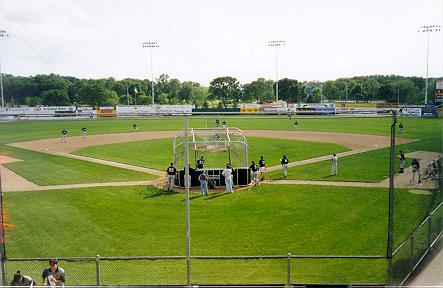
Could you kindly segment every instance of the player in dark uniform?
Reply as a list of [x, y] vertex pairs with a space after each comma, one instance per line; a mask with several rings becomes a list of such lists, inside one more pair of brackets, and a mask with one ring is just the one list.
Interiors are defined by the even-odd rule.
[[219, 128], [219, 125], [220, 123], [218, 118], [217, 117], [215, 121], [216, 123], [216, 128]]
[[404, 151], [400, 151], [400, 169], [399, 173], [404, 173], [405, 161], [405, 156], [403, 152]]
[[174, 182], [176, 173], [176, 169], [173, 165], [173, 163], [171, 163], [171, 164], [167, 169], [167, 181], [168, 185], [167, 190], [169, 191], [173, 191], [174, 187]]
[[227, 121], [223, 120], [222, 125], [223, 128], [226, 128], [227, 123], [225, 122]]
[[87, 129], [85, 126], [81, 129], [82, 131], [82, 137], [85, 138], [86, 136]]
[[66, 143], [66, 138], [68, 133], [66, 129], [64, 127], [62, 131], [61, 130], [62, 143]]
[[133, 126], [133, 131], [136, 131], [137, 129], [137, 124], [135, 123], [133, 123], [132, 128]]
[[259, 168], [261, 179], [261, 181], [265, 180], [266, 167], [265, 166], [265, 161], [262, 155], [261, 158], [259, 161]]
[[288, 177], [287, 176], [287, 169], [289, 161], [288, 160], [284, 154], [282, 160], [281, 158], [281, 163], [283, 168], [284, 178]]
[[204, 160], [202, 155], [201, 158], [197, 160], [196, 165], [197, 169], [203, 169], [204, 167]]
[[400, 121], [399, 128], [399, 133], [402, 134], [403, 134], [403, 129], [404, 127], [402, 123]]
[[258, 180], [258, 167], [253, 160], [250, 167], [249, 167], [251, 171], [251, 176], [253, 183], [254, 186], [257, 186], [259, 181]]

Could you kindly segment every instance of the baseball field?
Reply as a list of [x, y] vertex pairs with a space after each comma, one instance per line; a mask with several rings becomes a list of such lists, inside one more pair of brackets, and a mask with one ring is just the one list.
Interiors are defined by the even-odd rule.
[[[8, 258], [107, 256], [184, 256], [186, 251], [185, 198], [183, 191], [167, 192], [161, 189], [166, 169], [172, 159], [173, 136], [185, 125], [180, 117], [165, 117], [156, 119], [104, 120], [15, 121], [0, 123], [0, 158], [5, 216], [5, 245]], [[268, 169], [267, 180], [256, 187], [243, 187], [231, 195], [215, 189], [205, 198], [196, 190], [191, 193], [191, 254], [196, 256], [309, 255], [365, 255], [382, 256], [386, 254], [389, 160], [390, 118], [298, 118], [299, 128], [294, 129], [293, 122], [283, 117], [239, 117], [225, 116], [228, 126], [242, 129], [248, 140], [248, 159], [257, 162], [262, 154], [266, 160]], [[382, 259], [295, 259], [291, 272], [293, 283], [347, 283], [382, 284], [386, 282], [386, 261]], [[241, 284], [256, 283], [285, 283], [286, 259], [255, 259], [207, 260], [197, 259], [193, 261], [193, 282]], [[397, 246], [443, 198], [433, 182], [425, 181], [419, 187], [409, 184], [410, 172], [396, 178], [394, 225], [394, 241]], [[102, 271], [104, 284], [177, 284], [185, 282], [186, 262], [182, 260], [137, 260], [134, 265], [123, 261], [110, 261]], [[405, 127], [404, 133], [396, 137], [396, 153], [402, 149], [408, 158], [407, 167], [415, 156], [424, 161], [442, 153], [442, 119], [399, 118]], [[94, 283], [95, 276], [87, 271], [94, 268], [94, 262], [61, 261], [60, 266], [67, 270], [67, 285], [86, 285]], [[38, 280], [45, 262], [11, 262], [7, 263], [8, 280], [17, 269]], [[189, 128], [214, 127], [215, 117], [189, 117]], [[207, 166], [220, 167], [226, 163], [225, 153], [204, 153]], [[339, 155], [339, 175], [331, 176], [330, 157], [334, 152]], [[287, 178], [283, 178], [280, 161], [282, 155], [286, 155], [291, 163]], [[64, 127], [68, 132], [67, 143], [61, 143], [60, 132]], [[88, 135], [82, 139], [80, 128], [88, 127]], [[137, 122], [137, 131], [131, 131], [133, 122]]]

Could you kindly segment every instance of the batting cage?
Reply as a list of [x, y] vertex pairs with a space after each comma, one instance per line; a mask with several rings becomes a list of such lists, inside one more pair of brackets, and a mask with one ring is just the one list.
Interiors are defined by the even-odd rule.
[[[235, 186], [241, 186], [250, 184], [250, 178], [248, 164], [248, 147], [247, 140], [241, 129], [225, 127], [223, 128], [190, 128], [187, 133], [188, 143], [188, 148], [191, 182], [191, 187], [199, 187], [200, 183], [198, 177], [202, 171], [206, 171], [209, 177], [209, 183], [214, 188], [226, 185], [222, 172], [228, 163], [233, 169], [233, 180]], [[185, 146], [186, 134], [184, 129], [176, 134], [173, 143], [173, 162], [178, 171], [179, 178], [176, 176], [175, 185], [184, 189], [185, 161], [185, 154], [186, 150]], [[205, 164], [196, 165], [199, 160], [203, 160]]]

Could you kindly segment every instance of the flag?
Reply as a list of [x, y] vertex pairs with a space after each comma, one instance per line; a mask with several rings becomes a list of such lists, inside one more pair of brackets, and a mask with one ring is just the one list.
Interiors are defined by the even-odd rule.
[[137, 94], [138, 94], [138, 91], [136, 87], [134, 89], [134, 93]]

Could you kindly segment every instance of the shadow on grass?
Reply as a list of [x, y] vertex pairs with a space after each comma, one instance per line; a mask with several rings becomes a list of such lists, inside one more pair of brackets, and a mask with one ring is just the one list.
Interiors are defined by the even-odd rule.
[[336, 176], [337, 175], [326, 175], [328, 176], [324, 176], [321, 178], [326, 179]]
[[143, 196], [144, 199], [152, 198], [164, 196], [168, 196], [180, 194], [178, 192], [161, 190], [159, 189], [152, 190], [152, 188], [148, 188], [147, 186], [146, 190], [140, 191], [140, 195]]
[[231, 193], [219, 192], [221, 193], [216, 193], [209, 195], [211, 196], [205, 197], [204, 201], [205, 200], [210, 200], [224, 196], [228, 195], [229, 194]]

